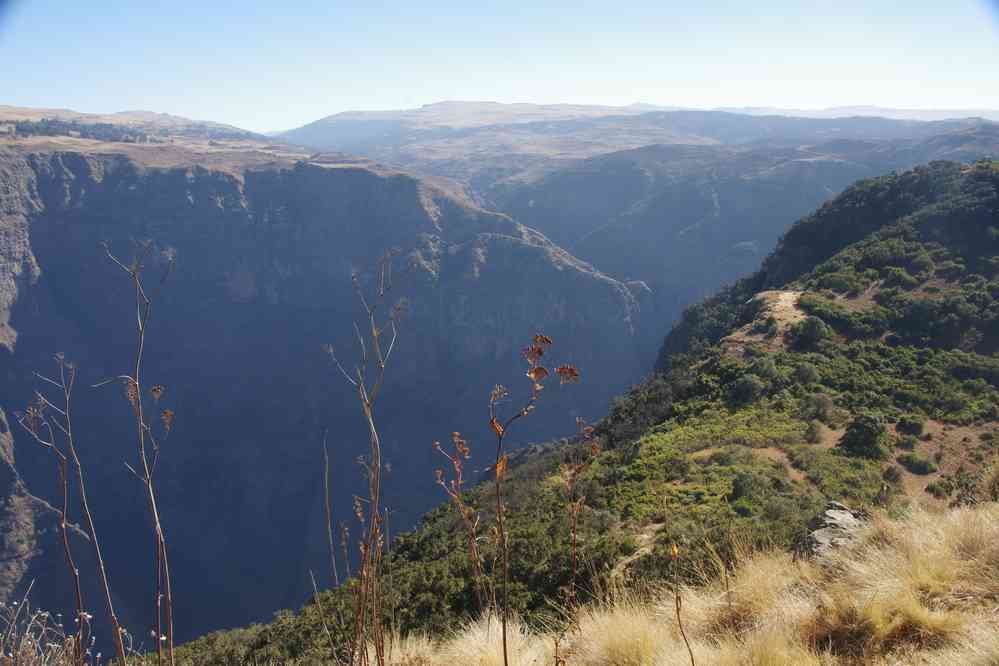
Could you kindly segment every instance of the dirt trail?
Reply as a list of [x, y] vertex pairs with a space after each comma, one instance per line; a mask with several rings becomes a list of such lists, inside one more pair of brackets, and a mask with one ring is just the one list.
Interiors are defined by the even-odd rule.
[[628, 566], [640, 558], [652, 552], [654, 546], [655, 536], [665, 525], [665, 523], [652, 523], [642, 528], [641, 532], [635, 535], [635, 539], [638, 545], [635, 552], [617, 562], [610, 573], [611, 580], [624, 579]]
[[[803, 292], [794, 290], [771, 290], [758, 293], [752, 300], [763, 302], [763, 308], [756, 320], [742, 327], [720, 341], [721, 348], [730, 356], [743, 356], [748, 345], [771, 351], [778, 351], [784, 347], [784, 335], [791, 326], [805, 318], [806, 314], [798, 307], [797, 302]], [[771, 316], [776, 323], [776, 332], [770, 336], [763, 332], [753, 330], [756, 323], [767, 319]]]

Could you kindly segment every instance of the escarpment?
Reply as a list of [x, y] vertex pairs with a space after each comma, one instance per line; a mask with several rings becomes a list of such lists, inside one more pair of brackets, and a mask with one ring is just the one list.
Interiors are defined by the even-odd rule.
[[[642, 312], [631, 287], [598, 271], [507, 216], [489, 212], [408, 175], [371, 167], [318, 161], [210, 169], [185, 164], [151, 167], [126, 155], [11, 149], [0, 154], [0, 407], [10, 413], [28, 403], [38, 385], [31, 372], [49, 369], [53, 352], [63, 352], [79, 367], [75, 423], [111, 577], [127, 624], [145, 626], [149, 557], [140, 487], [123, 466], [134, 446], [127, 405], [118, 385], [92, 386], [126, 371], [133, 353], [135, 317], [128, 283], [106, 257], [102, 242], [127, 261], [138, 242], [153, 242], [147, 270], [154, 277], [169, 252], [176, 266], [154, 304], [143, 372], [148, 381], [162, 384], [177, 416], [157, 473], [174, 572], [179, 636], [267, 617], [274, 608], [297, 605], [310, 593], [309, 570], [325, 566], [325, 526], [322, 505], [322, 432], [328, 429], [336, 520], [348, 520], [351, 492], [361, 492], [356, 458], [366, 446], [363, 424], [351, 391], [321, 351], [330, 342], [349, 363], [353, 360], [353, 322], [361, 313], [350, 276], [369, 289], [378, 257], [393, 252], [393, 285], [386, 307], [401, 299], [407, 304], [378, 413], [387, 461], [385, 497], [396, 528], [408, 527], [435, 500], [430, 442], [458, 429], [472, 438], [486, 435], [488, 392], [496, 382], [516, 387], [524, 380], [519, 355], [523, 341], [540, 330], [558, 340], [561, 358], [582, 368], [587, 382], [546, 395], [551, 407], [531, 419], [524, 441], [571, 432], [575, 416], [594, 418], [642, 369], [632, 341], [639, 334]], [[16, 434], [19, 471], [28, 489], [44, 497], [54, 487], [52, 463]], [[36, 547], [24, 556], [29, 565], [45, 561], [56, 576], [59, 551]], [[16, 594], [25, 587], [28, 565], [10, 575], [3, 593]]]

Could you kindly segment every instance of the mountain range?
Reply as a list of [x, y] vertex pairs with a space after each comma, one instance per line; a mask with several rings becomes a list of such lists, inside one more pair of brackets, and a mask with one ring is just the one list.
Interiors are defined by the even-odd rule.
[[[991, 166], [959, 167], [999, 153], [999, 126], [979, 118], [926, 122], [877, 118], [818, 119], [672, 110], [444, 104], [407, 113], [343, 114], [273, 138], [158, 116], [66, 117], [77, 126], [139, 122], [157, 141], [127, 142], [83, 138], [75, 128], [0, 134], [0, 447], [5, 497], [0, 594], [11, 599], [35, 579], [34, 595], [47, 607], [70, 607], [56, 543], [52, 463], [14, 423], [59, 351], [78, 366], [77, 429], [121, 614], [129, 626], [144, 626], [149, 616], [147, 542], [135, 535], [146, 524], [138, 487], [123, 465], [132, 450], [127, 400], [117, 387], [90, 388], [125, 371], [135, 341], [129, 287], [101, 245], [128, 261], [143, 241], [151, 241], [150, 276], [177, 257], [157, 302], [147, 348], [146, 377], [163, 385], [177, 420], [157, 472], [173, 558], [180, 637], [265, 619], [277, 608], [297, 607], [311, 593], [310, 571], [326, 560], [321, 461], [324, 430], [330, 444], [336, 521], [351, 519], [350, 495], [363, 493], [356, 459], [366, 449], [364, 424], [350, 387], [322, 351], [326, 343], [350, 360], [354, 343], [353, 322], [364, 316], [350, 279], [369, 295], [377, 285], [379, 257], [391, 250], [395, 284], [385, 305], [406, 304], [379, 411], [387, 459], [386, 502], [396, 532], [408, 529], [441, 499], [432, 479], [440, 457], [429, 445], [459, 430], [476, 446], [490, 435], [487, 401], [494, 384], [522, 385], [521, 347], [537, 332], [556, 340], [554, 354], [582, 370], [581, 384], [550, 388], [515, 447], [570, 435], [577, 417], [600, 422], [608, 457], [593, 483], [593, 526], [607, 537], [592, 544], [592, 562], [614, 565], [634, 543], [632, 519], [646, 528], [652, 507], [632, 505], [650, 462], [636, 445], [649, 429], [683, 416], [686, 401], [717, 400], [746, 369], [724, 365], [704, 381], [671, 363], [734, 334], [730, 347], [752, 347], [742, 306], [764, 292], [808, 291], [864, 283], [866, 290], [898, 268], [921, 280], [908, 262], [835, 269], [845, 282], [795, 284], [842, 250], [908, 216], [955, 208], [977, 230], [990, 209]], [[825, 479], [800, 488], [751, 454], [737, 454], [751, 482], [780, 485], [779, 502], [801, 509], [781, 534], [790, 539], [825, 497], [840, 496], [853, 466], [823, 454], [800, 469]], [[412, 561], [412, 584], [453, 567], [442, 533], [453, 539], [447, 507], [440, 507], [421, 530], [396, 542], [401, 571]], [[692, 422], [695, 439], [732, 429], [770, 442], [750, 425], [758, 416], [791, 439], [808, 423], [769, 404], [766, 409]], [[936, 267], [928, 287], [957, 290], [954, 275], [990, 275], [952, 234], [926, 250]], [[554, 496], [534, 487], [560, 456], [547, 443], [518, 465], [523, 499], [552, 516]], [[524, 568], [525, 608], [536, 610], [558, 579], [543, 560]], [[464, 612], [468, 589], [412, 591], [441, 608], [440, 622]], [[683, 309], [753, 271], [777, 247], [760, 274], [680, 317]], [[777, 399], [783, 377], [801, 365], [794, 355], [777, 372], [756, 398]], [[859, 467], [857, 499], [868, 499], [879, 469]], [[958, 410], [911, 404], [942, 424], [960, 421]], [[771, 499], [754, 485], [746, 496], [753, 521]], [[420, 601], [404, 619], [407, 627], [424, 627], [432, 614]], [[961, 353], [987, 352], [992, 330], [975, 323], [983, 338]], [[913, 335], [901, 315], [879, 334]], [[829, 384], [833, 399], [850, 411], [845, 384]], [[929, 167], [857, 185], [853, 182], [927, 163]], [[835, 328], [845, 315], [808, 305]], [[979, 398], [970, 420], [985, 418], [986, 398]], [[842, 429], [843, 413], [821, 432]], [[973, 395], [971, 386], [954, 385], [955, 395]], [[966, 208], [965, 190], [982, 208]], [[697, 393], [699, 382], [722, 393]], [[778, 338], [792, 322], [776, 321]], [[633, 471], [635, 487], [618, 484]], [[548, 530], [550, 546], [562, 533]]]

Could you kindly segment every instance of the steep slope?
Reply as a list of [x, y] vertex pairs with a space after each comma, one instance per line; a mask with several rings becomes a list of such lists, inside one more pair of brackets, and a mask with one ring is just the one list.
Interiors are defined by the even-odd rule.
[[[562, 413], [536, 419], [537, 437], [548, 437], [572, 428], [573, 415], [593, 416], [640, 371], [630, 342], [639, 326], [640, 308], [631, 288], [595, 270], [505, 215], [489, 213], [405, 174], [337, 161], [260, 163], [259, 156], [219, 155], [216, 171], [186, 163], [163, 165], [164, 153], [133, 148], [129, 154], [11, 149], [0, 153], [0, 406], [9, 414], [32, 400], [34, 370], [49, 371], [55, 351], [79, 364], [76, 428], [90, 477], [92, 501], [121, 611], [130, 627], [143, 628], [149, 615], [146, 521], [138, 486], [122, 464], [133, 452], [126, 403], [117, 385], [92, 389], [100, 380], [126, 372], [133, 351], [134, 319], [127, 283], [104, 255], [102, 240], [128, 262], [138, 239], [154, 241], [149, 280], [165, 265], [160, 250], [176, 254], [176, 266], [155, 306], [146, 352], [146, 378], [166, 386], [166, 401], [178, 414], [159, 469], [164, 520], [172, 546], [179, 635], [262, 618], [273, 608], [298, 603], [309, 588], [308, 570], [323, 559], [321, 437], [329, 427], [337, 519], [348, 519], [350, 492], [361, 492], [356, 457], [365, 449], [363, 423], [351, 392], [321, 350], [329, 342], [351, 363], [354, 338], [351, 320], [361, 312], [349, 280], [353, 270], [370, 289], [371, 268], [389, 248], [396, 252], [393, 298], [409, 302], [378, 413], [387, 463], [386, 497], [396, 530], [411, 524], [437, 497], [422, 481], [433, 472], [429, 442], [456, 427], [483, 434], [485, 405], [494, 382], [516, 382], [521, 341], [540, 329], [563, 341], [564, 359], [586, 366], [594, 383], [579, 391], [552, 391]], [[54, 487], [51, 460], [19, 439], [18, 466], [28, 488], [43, 495]], [[65, 609], [64, 599], [42, 597], [36, 603]], [[8, 595], [28, 584], [24, 574], [4, 590]]]
[[[860, 182], [791, 228], [760, 271], [688, 311], [666, 340], [657, 375], [620, 398], [595, 430], [604, 451], [589, 462], [575, 490], [585, 499], [580, 531], [585, 596], [606, 584], [609, 571], [646, 585], [674, 573], [672, 544], [680, 545], [680, 575], [691, 578], [717, 560], [735, 558], [738, 544], [801, 545], [810, 521], [833, 498], [863, 507], [976, 502], [982, 498], [979, 481], [999, 453], [999, 362], [993, 353], [999, 344], [999, 162], [980, 162], [972, 166], [939, 162], [907, 172]], [[564, 466], [586, 458], [585, 443], [562, 442], [521, 460], [508, 480], [514, 604], [530, 623], [551, 618], [571, 575]], [[443, 505], [426, 516], [418, 531], [398, 537], [388, 558], [393, 623], [404, 631], [445, 632], [477, 609], [460, 520], [453, 507]], [[349, 593], [337, 589], [294, 614], [281, 614], [273, 624], [207, 637], [187, 647], [189, 663], [223, 663], [227, 660], [300, 659], [307, 664], [329, 653], [321, 622], [339, 628], [331, 608], [349, 614]], [[833, 663], [854, 663], [856, 644], [844, 641], [811, 646], [832, 651]], [[486, 526], [490, 518], [489, 487], [479, 487], [466, 496]], [[483, 526], [481, 548], [488, 564], [497, 548]], [[921, 614], [932, 601], [919, 597], [908, 607]], [[471, 465], [488, 457], [473, 440]], [[958, 647], [953, 634], [932, 647]], [[910, 637], [888, 648], [910, 647]]]
[[842, 139], [816, 144], [788, 146], [651, 146], [592, 158], [536, 178], [510, 180], [494, 188], [489, 195], [498, 208], [542, 232], [567, 249], [613, 276], [644, 281], [652, 289], [658, 329], [664, 329], [675, 320], [682, 308], [755, 269], [791, 221], [818, 207], [857, 179], [940, 159], [967, 161], [999, 155], [999, 125], [984, 123], [972, 129], [949, 132], [921, 140], [865, 141]]

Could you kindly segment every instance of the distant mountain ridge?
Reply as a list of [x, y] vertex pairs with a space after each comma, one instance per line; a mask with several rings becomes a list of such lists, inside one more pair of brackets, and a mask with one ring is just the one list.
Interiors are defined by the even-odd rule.
[[316, 150], [334, 150], [357, 154], [421, 174], [450, 178], [465, 186], [483, 203], [490, 206], [489, 189], [505, 183], [533, 177], [567, 165], [576, 160], [657, 144], [710, 145], [736, 146], [764, 142], [771, 146], [787, 147], [833, 141], [887, 141], [918, 140], [945, 133], [973, 128], [987, 121], [971, 118], [925, 122], [916, 120], [858, 116], [838, 117], [802, 117], [695, 110], [651, 110], [643, 106], [621, 107], [530, 106], [456, 102], [430, 105], [414, 110], [386, 112], [354, 112], [334, 115], [279, 134], [275, 138]]
[[980, 118], [999, 122], [999, 109], [910, 109], [860, 105], [858, 106], [841, 106], [818, 109], [809, 109], [770, 107], [721, 107], [716, 110], [753, 115], [779, 115], [812, 118], [836, 118], [862, 116], [869, 117], [879, 117], [904, 120], [935, 121], [974, 118]]
[[[638, 115], [643, 113], [669, 111], [717, 111], [748, 115], [770, 115], [815, 118], [877, 117], [908, 120], [932, 121], [980, 118], [999, 121], [999, 109], [951, 109], [947, 110], [891, 108], [870, 105], [862, 106], [842, 106], [812, 109], [772, 107], [734, 106], [703, 108], [672, 105], [660, 105], [637, 102], [628, 105], [507, 103], [492, 101], [446, 100], [408, 109], [380, 110], [351, 110], [335, 113], [307, 124], [330, 122], [338, 120], [402, 120], [415, 127], [449, 127], [456, 128], [589, 117]], [[285, 130], [274, 134], [290, 132], [295, 130]]]
[[235, 136], [246, 138], [264, 138], [262, 135], [227, 124], [213, 121], [195, 120], [165, 113], [143, 110], [132, 110], [109, 113], [87, 113], [66, 109], [54, 109], [23, 107], [0, 105], [0, 125], [18, 121], [27, 121], [36, 122], [48, 119], [85, 124], [101, 124], [122, 125], [151, 132], [166, 134], [182, 134], [214, 132], [230, 137]]

